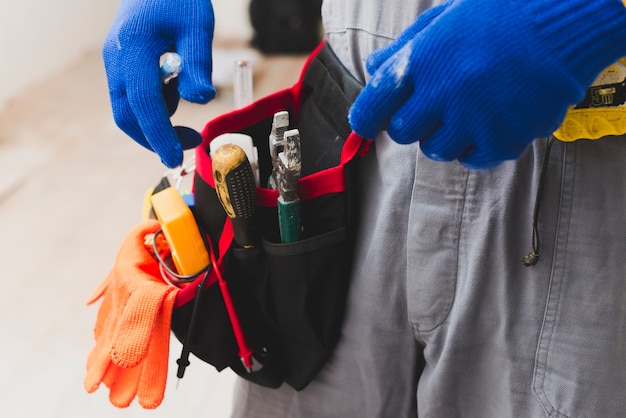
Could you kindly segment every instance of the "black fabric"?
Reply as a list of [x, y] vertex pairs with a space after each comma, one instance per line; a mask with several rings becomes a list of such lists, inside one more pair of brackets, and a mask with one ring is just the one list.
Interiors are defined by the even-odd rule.
[[[302, 240], [294, 243], [280, 243], [277, 207], [257, 207], [253, 221], [262, 236], [263, 244], [251, 249], [242, 249], [233, 245], [225, 256], [225, 279], [229, 287], [247, 341], [254, 352], [254, 356], [263, 366], [260, 370], [250, 373], [243, 368], [237, 354], [237, 347], [217, 284], [205, 289], [198, 324], [191, 342], [191, 352], [220, 370], [228, 366], [244, 378], [267, 387], [279, 387], [284, 381], [299, 391], [306, 386], [326, 362], [338, 340], [349, 283], [356, 217], [354, 177], [359, 158], [355, 158], [346, 165], [347, 188], [345, 192], [328, 194], [301, 202], [301, 217], [304, 227]], [[304, 175], [338, 165], [344, 143], [351, 131], [347, 119], [348, 107], [361, 87], [341, 65], [327, 44], [311, 62], [305, 73], [300, 116], [293, 124], [301, 131], [303, 166]], [[194, 186], [196, 197], [196, 210], [200, 228], [207, 232], [216, 247], [225, 217], [214, 190], [197, 174]], [[267, 143], [273, 113], [285, 109], [268, 109], [268, 119], [252, 126], [242, 126], [241, 132], [251, 135], [258, 149], [261, 179], [266, 179], [272, 170]], [[174, 310], [172, 326], [175, 335], [183, 342], [190, 318], [193, 302]]]
[[321, 42], [321, 0], [251, 0], [249, 10], [250, 19], [253, 30], [252, 45], [265, 54], [276, 54], [309, 53]]

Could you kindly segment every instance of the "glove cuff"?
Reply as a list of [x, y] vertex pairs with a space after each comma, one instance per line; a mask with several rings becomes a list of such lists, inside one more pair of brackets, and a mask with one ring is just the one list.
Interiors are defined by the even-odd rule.
[[[549, 45], [554, 46], [553, 55], [555, 59], [563, 63], [565, 68], [571, 69], [571, 75], [586, 87], [591, 84], [601, 70], [626, 55], [626, 9], [622, 0], [565, 0], [563, 1], [528, 1], [525, 6], [530, 8], [530, 16], [534, 16], [534, 29], [539, 42], [545, 41]], [[569, 36], [562, 36], [565, 32]]]

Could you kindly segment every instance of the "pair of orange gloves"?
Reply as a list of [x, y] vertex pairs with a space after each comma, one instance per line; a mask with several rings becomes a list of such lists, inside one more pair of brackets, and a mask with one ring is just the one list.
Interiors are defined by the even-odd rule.
[[136, 396], [142, 408], [153, 409], [160, 405], [164, 397], [168, 368], [171, 317], [174, 303], [178, 289], [168, 284], [162, 279], [158, 263], [146, 239], [161, 228], [157, 220], [146, 220], [131, 230], [120, 247], [113, 269], [86, 303], [91, 305], [102, 298], [94, 329], [95, 345], [87, 359], [87, 373], [84, 383], [86, 391], [92, 394], [103, 382], [109, 389], [110, 403], [120, 408], [129, 406]]

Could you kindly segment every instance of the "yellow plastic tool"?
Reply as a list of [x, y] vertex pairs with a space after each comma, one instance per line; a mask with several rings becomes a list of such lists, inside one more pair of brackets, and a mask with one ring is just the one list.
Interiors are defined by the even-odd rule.
[[152, 211], [151, 198], [154, 193], [154, 187], [150, 188], [149, 188], [144, 197], [143, 205], [142, 210], [142, 219], [145, 220], [152, 218], [154, 218]]
[[570, 142], [582, 139], [595, 140], [606, 136], [626, 134], [626, 58], [623, 58], [605, 69], [588, 89], [584, 100], [569, 109], [560, 127], [554, 132], [554, 136], [561, 141]]
[[209, 256], [193, 214], [181, 195], [175, 188], [169, 187], [151, 196], [152, 207], [156, 215], [171, 251], [174, 264], [179, 274], [185, 276], [191, 276], [197, 274], [209, 265]]

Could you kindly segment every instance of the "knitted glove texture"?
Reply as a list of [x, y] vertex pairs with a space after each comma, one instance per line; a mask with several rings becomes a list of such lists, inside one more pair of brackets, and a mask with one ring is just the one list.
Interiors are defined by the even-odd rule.
[[503, 161], [518, 158], [534, 138], [550, 135], [560, 124], [568, 107], [582, 99], [584, 92], [601, 70], [626, 54], [626, 12], [621, 0], [572, 0], [568, 1], [538, 0], [520, 2], [492, 0], [452, 0], [425, 12], [391, 44], [368, 57], [367, 66], [371, 78], [351, 108], [350, 121], [355, 132], [372, 140], [383, 128], [398, 143], [419, 142], [424, 153], [433, 159], [445, 161], [458, 160], [467, 167], [477, 169], [492, 168]]
[[146, 234], [152, 234], [160, 228], [156, 219], [141, 223], [128, 233], [118, 252], [114, 267], [105, 280], [88, 300], [89, 305], [102, 298], [94, 329], [95, 345], [88, 357], [84, 386], [87, 392], [92, 393], [103, 383], [109, 388], [109, 402], [118, 407], [127, 407], [136, 396], [141, 406], [150, 409], [158, 407], [163, 399], [167, 378], [169, 351], [171, 316], [178, 289], [169, 285], [162, 280], [157, 261], [145, 247], [144, 242]]
[[[201, 142], [201, 134], [189, 128], [181, 127], [173, 128], [169, 119], [176, 109], [180, 97], [193, 103], [206, 103], [216, 96], [211, 80], [212, 62], [212, 43], [214, 24], [213, 10], [210, 0], [181, 0], [173, 1], [151, 0], [122, 0], [113, 23], [105, 40], [102, 52], [109, 86], [110, 98], [115, 121], [119, 127], [139, 144], [157, 153], [165, 165], [171, 168], [182, 164], [183, 149], [193, 148]], [[162, 54], [169, 51], [176, 51], [182, 58], [182, 71], [174, 82], [163, 86], [159, 69], [159, 60]]]

